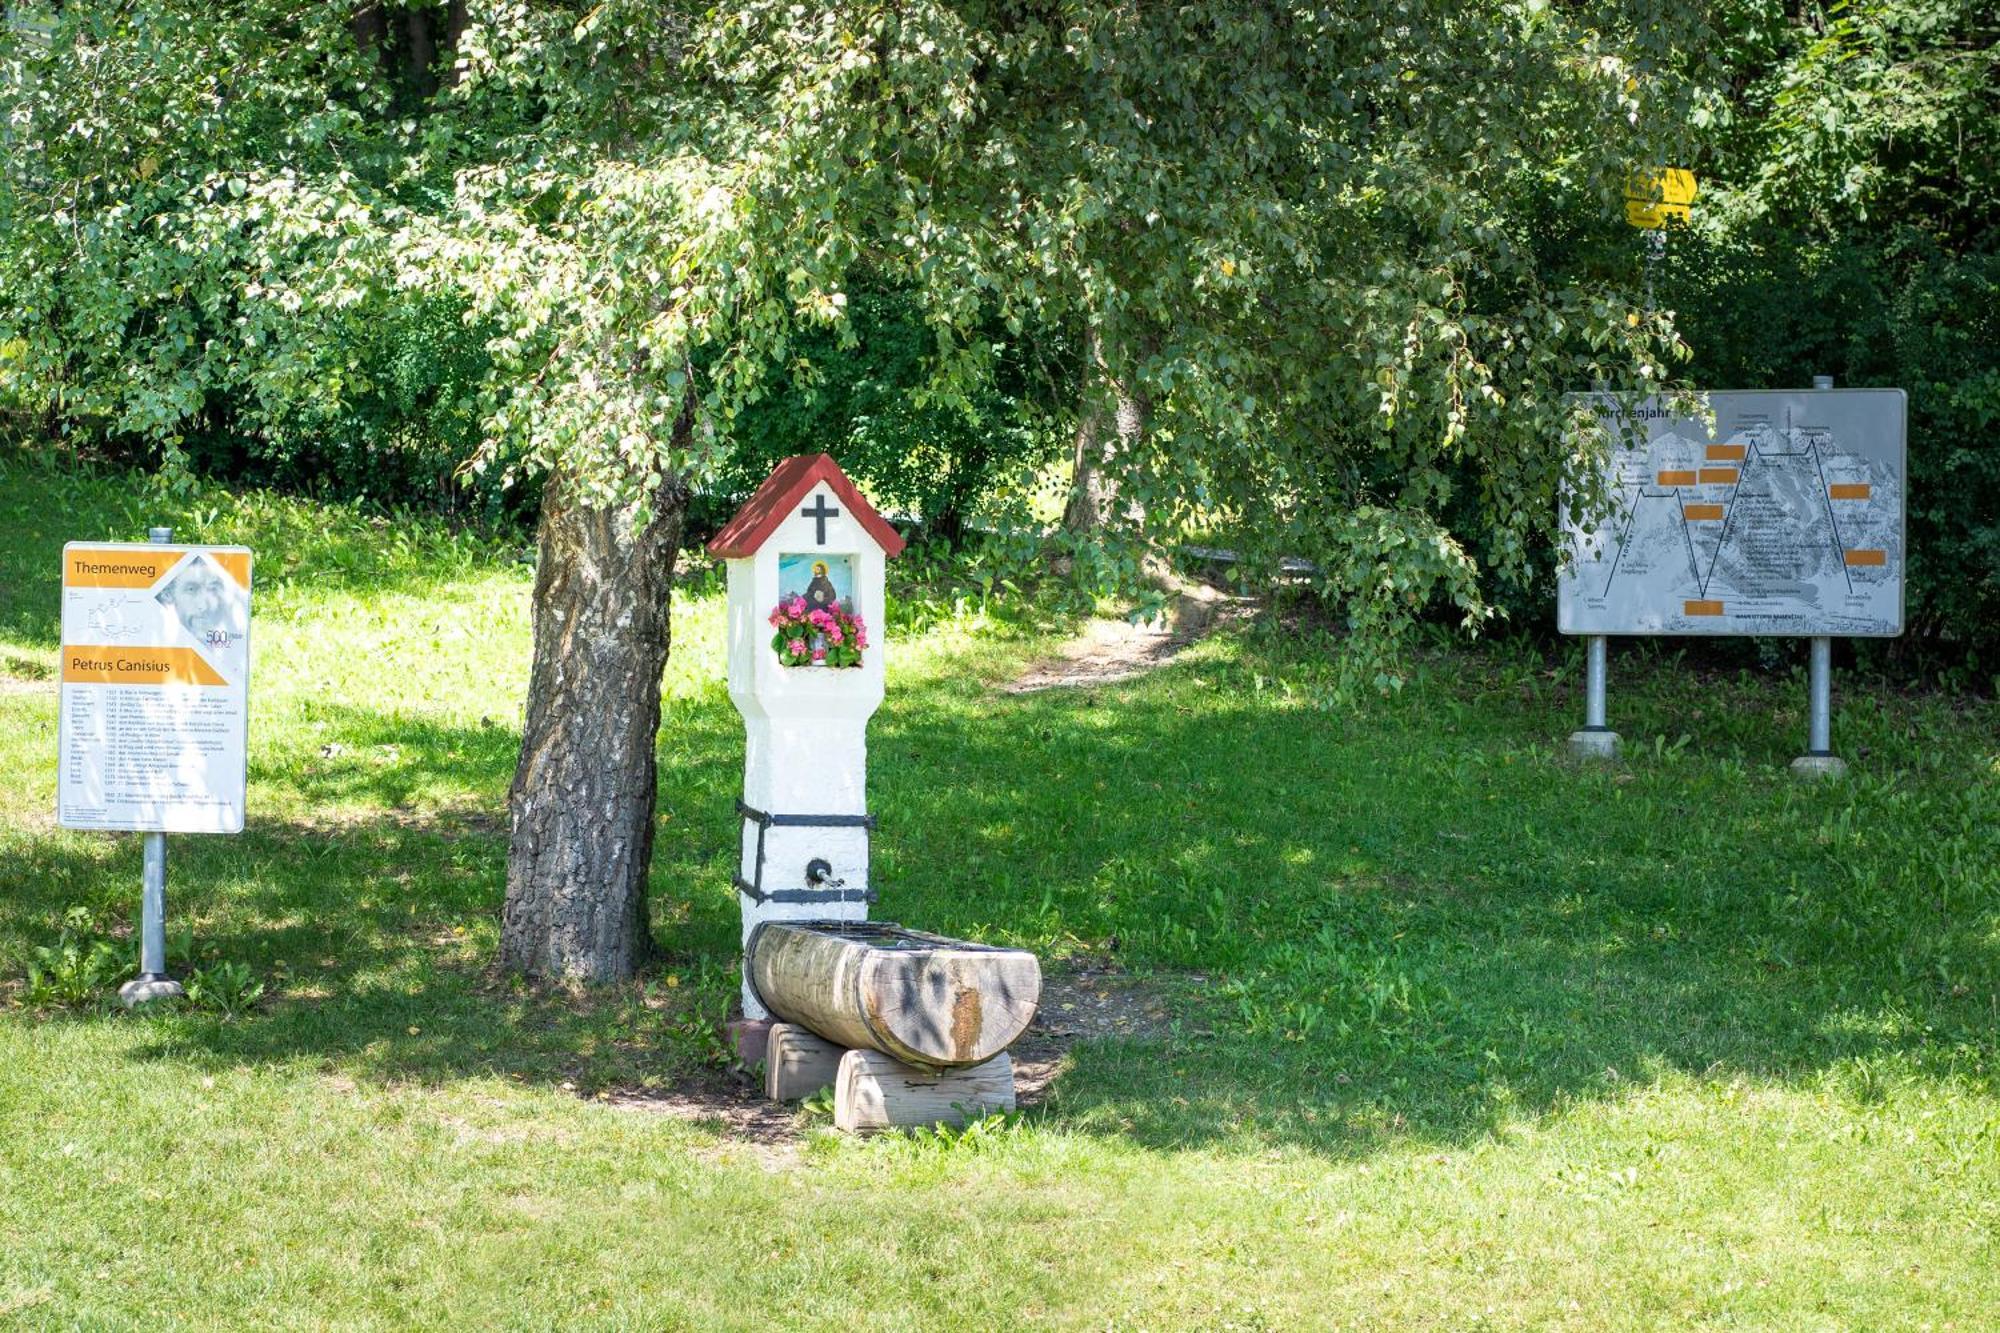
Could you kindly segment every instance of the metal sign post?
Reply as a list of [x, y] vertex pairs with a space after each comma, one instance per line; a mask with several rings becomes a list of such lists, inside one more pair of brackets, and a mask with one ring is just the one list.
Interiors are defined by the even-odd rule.
[[[120, 988], [120, 1000], [129, 1008], [155, 999], [178, 997], [184, 994], [184, 988], [167, 974], [165, 935], [167, 852], [165, 832], [143, 832], [142, 921], [140, 975]], [[148, 529], [148, 541], [157, 544], [172, 543], [172, 528], [161, 526]]]
[[1842, 776], [1846, 770], [1846, 763], [1833, 753], [1831, 745], [1831, 637], [1817, 636], [1810, 639], [1808, 721], [1808, 751], [1791, 762], [1792, 771], [1799, 776], [1817, 778]]
[[1620, 736], [1608, 727], [1606, 706], [1608, 638], [1605, 634], [1587, 636], [1586, 714], [1585, 727], [1570, 734], [1568, 742], [1571, 755], [1580, 759], [1613, 759], [1619, 755]]
[[[1808, 744], [1806, 753], [1794, 760], [1791, 766], [1794, 773], [1804, 777], [1840, 777], [1846, 772], [1846, 763], [1833, 753], [1831, 745], [1831, 636], [1815, 636], [1810, 641], [1808, 694]], [[1813, 383], [1814, 390], [1823, 391], [1834, 389], [1834, 377], [1827, 375], [1815, 375]]]

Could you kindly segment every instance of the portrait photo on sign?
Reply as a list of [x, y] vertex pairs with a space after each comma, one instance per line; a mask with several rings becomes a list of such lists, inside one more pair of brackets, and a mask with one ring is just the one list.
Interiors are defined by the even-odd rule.
[[853, 600], [854, 582], [852, 555], [810, 553], [806, 554], [781, 554], [779, 560], [779, 590], [781, 598], [803, 597], [811, 609], [823, 609], [836, 605], [850, 613], [857, 611]]
[[228, 654], [242, 642], [247, 632], [247, 593], [208, 556], [197, 553], [182, 563], [156, 594], [156, 599], [199, 646], [213, 653]]

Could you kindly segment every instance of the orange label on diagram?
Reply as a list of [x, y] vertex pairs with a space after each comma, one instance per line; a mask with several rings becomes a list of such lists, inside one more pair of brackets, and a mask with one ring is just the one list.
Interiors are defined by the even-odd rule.
[[1711, 461], [1727, 461], [1742, 462], [1746, 456], [1746, 446], [1739, 444], [1714, 444], [1706, 447], [1706, 458]]
[[120, 647], [94, 646], [68, 646], [63, 649], [62, 681], [70, 683], [153, 685], [222, 686], [228, 683], [193, 649], [182, 647]]
[[1691, 486], [1697, 484], [1697, 473], [1693, 470], [1664, 470], [1657, 473], [1657, 483], [1662, 486]]
[[1871, 492], [1870, 485], [1866, 483], [1837, 483], [1829, 486], [1829, 497], [1834, 500], [1866, 500], [1870, 498]]
[[1724, 516], [1724, 506], [1717, 504], [1690, 504], [1683, 507], [1684, 518], [1695, 521], [1710, 520], [1721, 520]]

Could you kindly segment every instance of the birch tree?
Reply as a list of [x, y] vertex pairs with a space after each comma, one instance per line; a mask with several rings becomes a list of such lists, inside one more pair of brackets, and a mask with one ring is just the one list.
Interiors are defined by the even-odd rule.
[[0, 39], [0, 95], [10, 139], [0, 174], [0, 336], [16, 390], [70, 437], [145, 442], [171, 466], [200, 431], [274, 438], [370, 387], [352, 348], [415, 303], [447, 310], [485, 368], [470, 397], [481, 429], [463, 468], [542, 491], [532, 673], [511, 808], [501, 961], [534, 975], [605, 983], [643, 965], [667, 613], [689, 497], [728, 447], [732, 420], [776, 366], [807, 380], [800, 330], [847, 331], [845, 294], [858, 273], [915, 293], [936, 335], [931, 394], [946, 403], [982, 384], [1007, 335], [1066, 321], [1092, 349], [1079, 390], [1078, 452], [1118, 498], [1097, 506], [1167, 527], [1198, 517], [1238, 531], [1247, 549], [1305, 548], [1378, 636], [1439, 589], [1481, 616], [1474, 561], [1440, 517], [1459, 478], [1474, 477], [1494, 512], [1533, 511], [1563, 464], [1549, 432], [1560, 390], [1596, 378], [1634, 384], [1662, 375], [1672, 329], [1618, 281], [1557, 281], [1537, 264], [1531, 231], [1552, 198], [1612, 219], [1624, 173], [1659, 157], [1683, 106], [1664, 45], [1690, 15], [1663, 0], [1590, 9], [1531, 1], [1368, 0], [1356, 5], [871, 2], [306, 4], [290, 0], [69, 2]]

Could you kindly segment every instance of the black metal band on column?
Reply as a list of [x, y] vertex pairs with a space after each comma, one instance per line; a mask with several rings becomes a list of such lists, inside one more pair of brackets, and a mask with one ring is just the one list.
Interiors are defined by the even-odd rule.
[[759, 810], [739, 799], [735, 804], [740, 816], [755, 823], [758, 828], [753, 881], [744, 879], [740, 872], [733, 879], [734, 888], [755, 902], [816, 904], [857, 902], [874, 903], [878, 895], [871, 889], [800, 889], [763, 891], [762, 882], [766, 860], [766, 835], [774, 827], [859, 828], [864, 831], [864, 843], [872, 861], [872, 845], [868, 845], [877, 820], [872, 815], [800, 814], [771, 813]]

